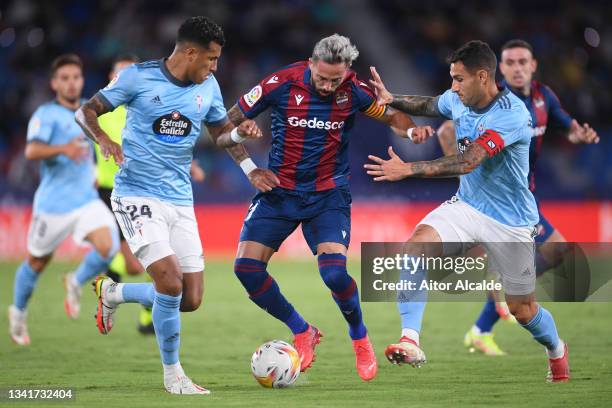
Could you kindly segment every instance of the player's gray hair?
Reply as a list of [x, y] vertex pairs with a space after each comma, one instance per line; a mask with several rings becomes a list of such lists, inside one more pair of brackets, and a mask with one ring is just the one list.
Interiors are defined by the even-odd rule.
[[357, 59], [359, 52], [356, 47], [351, 43], [349, 38], [338, 34], [334, 34], [325, 38], [324, 38], [317, 42], [313, 50], [312, 59], [315, 62], [319, 60], [330, 64], [345, 63], [350, 66], [355, 59]]

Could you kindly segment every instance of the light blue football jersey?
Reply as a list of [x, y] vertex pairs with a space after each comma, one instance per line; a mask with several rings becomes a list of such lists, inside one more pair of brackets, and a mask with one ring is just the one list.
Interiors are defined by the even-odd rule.
[[190, 175], [190, 167], [193, 156], [193, 149], [201, 130], [201, 123], [214, 126], [223, 124], [228, 118], [219, 86], [214, 76], [210, 75], [202, 84], [182, 81], [174, 77], [165, 66], [165, 60], [155, 60], [132, 65], [121, 71], [109, 84], [97, 94], [110, 110], [125, 103], [127, 110], [126, 125], [122, 133], [122, 144], [124, 161], [115, 177], [114, 195], [121, 197], [129, 196], [152, 197], [181, 206], [193, 206], [193, 196]]
[[460, 177], [460, 184], [457, 196], [462, 200], [484, 214], [506, 225], [517, 227], [535, 226], [539, 220], [536, 202], [528, 187], [529, 152], [532, 133], [531, 116], [524, 103], [505, 88], [494, 99], [487, 107], [480, 109], [466, 107], [455, 92], [448, 90], [437, 98], [438, 111], [441, 115], [454, 121], [459, 152], [463, 152], [470, 143], [479, 143], [487, 150], [489, 157], [470, 173]]
[[33, 213], [48, 213], [61, 214], [70, 212], [98, 198], [98, 194], [95, 188], [95, 172], [93, 160], [93, 146], [91, 141], [85, 137], [81, 128], [74, 120], [74, 111], [55, 101], [51, 101], [40, 106], [33, 114], [28, 124], [27, 139], [28, 143], [36, 141], [52, 145], [61, 145], [69, 142], [76, 137], [83, 136], [83, 142], [89, 146], [90, 152], [89, 156], [76, 162], [61, 154], [41, 161], [40, 166], [40, 184], [34, 196]]

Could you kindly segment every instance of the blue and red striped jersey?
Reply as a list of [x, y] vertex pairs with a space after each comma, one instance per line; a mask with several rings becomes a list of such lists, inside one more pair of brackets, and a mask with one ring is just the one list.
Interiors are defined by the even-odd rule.
[[524, 102], [531, 115], [534, 132], [532, 136], [530, 147], [529, 162], [530, 165], [528, 178], [530, 191], [535, 191], [535, 177], [536, 163], [540, 153], [543, 136], [550, 120], [556, 125], [565, 129], [569, 129], [572, 119], [570, 115], [563, 109], [559, 100], [555, 93], [547, 86], [535, 80], [531, 81], [531, 90], [530, 95], [526, 96], [510, 87], [505, 80], [500, 84], [509, 89], [520, 99]]
[[375, 95], [366, 82], [359, 80], [353, 71], [349, 71], [345, 79], [333, 94], [325, 97], [320, 95], [311, 83], [311, 72], [307, 61], [301, 61], [288, 66], [266, 77], [238, 100], [238, 104], [246, 117], [253, 118], [268, 108], [271, 108], [272, 128], [272, 146], [269, 155], [268, 168], [276, 174], [282, 188], [301, 191], [322, 191], [349, 184], [348, 136], [353, 125], [355, 113], [360, 111], [371, 117], [377, 118], [383, 115], [386, 108], [377, 106]]

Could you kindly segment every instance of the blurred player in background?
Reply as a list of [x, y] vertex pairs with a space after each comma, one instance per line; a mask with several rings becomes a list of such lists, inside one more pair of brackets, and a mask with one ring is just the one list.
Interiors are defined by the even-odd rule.
[[[112, 157], [106, 160], [100, 150], [99, 145], [94, 144], [96, 153], [96, 176], [98, 187], [98, 193], [108, 208], [112, 210], [111, 198], [115, 175], [119, 168]], [[121, 244], [120, 249], [109, 266], [107, 273], [115, 282], [120, 282], [123, 275], [139, 275], [143, 273], [144, 269], [136, 257], [132, 254], [121, 230], [119, 230]], [[121, 144], [121, 134], [125, 126], [127, 113], [125, 105], [120, 105], [114, 110], [103, 115], [98, 118], [100, 127], [110, 138], [114, 143]], [[109, 80], [113, 80], [121, 70], [139, 61], [135, 55], [125, 54], [117, 57], [113, 63], [113, 67], [109, 75]], [[142, 334], [154, 334], [152, 318], [152, 311], [150, 307], [143, 306], [139, 316], [138, 329]], [[205, 174], [195, 160], [192, 163], [190, 172], [193, 181], [201, 182], [205, 179]]]
[[[138, 303], [153, 308], [153, 322], [163, 366], [165, 390], [173, 394], [210, 394], [207, 390], [193, 383], [185, 374], [179, 360], [180, 328], [180, 311], [194, 311], [200, 306], [203, 294], [204, 259], [194, 211], [190, 171], [194, 147], [203, 124], [219, 143], [225, 141], [230, 144], [230, 131], [235, 127], [228, 121], [220, 89], [214, 75], [225, 39], [221, 27], [203, 16], [188, 18], [179, 28], [175, 48], [169, 58], [130, 65], [77, 111], [76, 118], [88, 136], [98, 143], [104, 156], [113, 156], [120, 168], [116, 176], [112, 199], [113, 209], [131, 250], [153, 279], [154, 283], [116, 283], [106, 276], [96, 280], [95, 290], [99, 299], [97, 315], [98, 328], [104, 335], [112, 329], [114, 312], [120, 303]], [[127, 119], [121, 146], [110, 139], [99, 126], [97, 117], [124, 104], [127, 109]], [[242, 137], [259, 137], [261, 133], [253, 121], [242, 123], [236, 134]]]
[[[369, 156], [374, 163], [364, 165], [375, 181], [395, 181], [410, 177], [461, 177], [457, 195], [428, 214], [418, 225], [407, 243], [406, 253], [413, 256], [442, 256], [451, 243], [482, 243], [488, 253], [489, 264], [500, 274], [510, 311], [521, 325], [532, 334], [535, 340], [545, 346], [549, 360], [548, 381], [559, 382], [569, 381], [568, 348], [559, 337], [552, 315], [535, 301], [534, 235], [538, 217], [537, 204], [528, 186], [529, 152], [533, 132], [530, 114], [522, 101], [507, 89], [498, 89], [495, 80], [497, 59], [487, 44], [480, 41], [470, 41], [454, 52], [449, 59], [453, 87], [437, 97], [390, 95], [373, 67], [372, 72], [379, 101], [411, 114], [443, 117], [454, 120], [457, 130], [458, 154], [431, 161], [405, 163], [389, 148], [390, 160]], [[425, 362], [425, 355], [420, 347], [419, 338], [425, 304], [425, 295], [398, 301], [402, 324], [402, 335], [399, 343], [390, 345], [384, 352], [392, 363], [406, 363], [417, 366]], [[424, 278], [427, 272], [420, 267], [415, 274]]]
[[347, 272], [346, 255], [350, 239], [350, 207], [348, 143], [355, 116], [358, 111], [393, 127], [399, 135], [421, 142], [434, 133], [430, 127], [417, 128], [409, 116], [388, 107], [378, 107], [373, 91], [349, 68], [359, 54], [348, 38], [336, 34], [321, 40], [315, 45], [312, 56], [308, 61], [297, 62], [266, 77], [230, 109], [229, 116], [232, 121], [239, 122], [255, 117], [268, 108], [272, 109], [272, 146], [269, 156], [269, 170], [258, 169], [246, 153], [233, 157], [260, 192], [254, 197], [243, 225], [235, 263], [235, 273], [254, 303], [287, 325], [294, 335], [294, 344], [300, 356], [302, 372], [310, 367], [315, 357], [315, 348], [323, 334], [307, 322], [284, 297], [277, 283], [266, 271], [269, 260], [288, 236], [301, 224], [304, 236], [313, 254], [317, 255], [319, 271], [348, 324], [355, 354], [358, 374], [366, 382], [375, 377], [377, 370], [376, 358], [363, 321], [356, 282]]
[[[501, 61], [499, 66], [503, 79], [500, 86], [506, 87], [524, 102], [532, 118], [533, 133], [530, 144], [529, 157], [529, 188], [535, 196], [536, 188], [535, 178], [536, 162], [540, 153], [543, 137], [550, 122], [566, 132], [568, 140], [573, 143], [599, 143], [598, 134], [586, 123], [581, 125], [564, 110], [554, 92], [547, 86], [533, 79], [538, 66], [533, 54], [532, 46], [524, 40], [516, 39], [507, 42], [501, 49]], [[495, 295], [491, 293], [478, 319], [465, 336], [464, 343], [466, 347], [473, 347], [490, 356], [505, 354], [494, 341], [492, 329], [500, 317], [508, 318], [507, 308], [495, 302]], [[558, 244], [566, 242], [562, 234], [551, 225], [541, 212], [538, 204], [539, 220], [537, 225], [538, 233], [535, 239], [537, 245], [536, 260], [536, 272], [538, 276], [545, 271], [558, 265], [562, 260], [563, 246]], [[453, 155], [457, 153], [455, 129], [452, 121], [446, 121], [439, 130], [438, 136], [445, 155]]]
[[64, 280], [66, 295], [64, 305], [68, 317], [77, 319], [80, 309], [81, 286], [106, 269], [119, 245], [117, 229], [111, 212], [106, 208], [96, 192], [92, 147], [74, 120], [74, 113], [82, 104], [81, 94], [84, 83], [81, 58], [73, 54], [64, 54], [53, 60], [51, 71], [51, 87], [57, 96], [55, 100], [44, 104], [37, 109], [29, 122], [25, 155], [28, 160], [40, 160], [40, 184], [34, 197], [33, 214], [28, 237], [28, 258], [18, 268], [15, 278], [13, 304], [9, 306], [10, 337], [19, 345], [26, 345], [30, 343], [26, 320], [27, 316], [26, 308], [40, 275], [51, 260], [53, 253], [68, 235], [72, 234], [74, 240], [78, 245], [86, 241], [93, 246], [75, 272], [66, 274]]

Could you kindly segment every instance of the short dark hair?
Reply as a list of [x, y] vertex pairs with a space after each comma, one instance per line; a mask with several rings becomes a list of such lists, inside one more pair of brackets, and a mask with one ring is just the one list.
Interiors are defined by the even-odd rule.
[[466, 43], [452, 53], [448, 58], [448, 63], [450, 64], [458, 62], [462, 62], [467, 69], [472, 72], [476, 70], [482, 69], [486, 70], [494, 78], [497, 64], [497, 59], [495, 54], [487, 43], [478, 40], [474, 40]]
[[69, 53], [67, 54], [63, 54], [59, 56], [54, 59], [51, 65], [51, 76], [54, 76], [58, 69], [66, 65], [74, 65], [78, 66], [82, 71], [83, 65], [81, 58], [77, 55], [73, 53]]
[[176, 43], [187, 42], [193, 42], [204, 47], [208, 48], [210, 42], [215, 42], [221, 46], [225, 45], [225, 38], [222, 28], [217, 24], [211, 20], [203, 16], [191, 17], [184, 22], [183, 22], [178, 31], [177, 39]]
[[118, 63], [121, 62], [130, 62], [137, 63], [141, 60], [135, 54], [127, 53], [123, 53], [125, 54], [120, 54], [115, 57], [112, 64], [113, 66]]
[[530, 51], [533, 57], [534, 53], [533, 48], [527, 41], [520, 39], [514, 39], [507, 41], [501, 48], [501, 52], [502, 52], [507, 49], [516, 48], [524, 48]]

